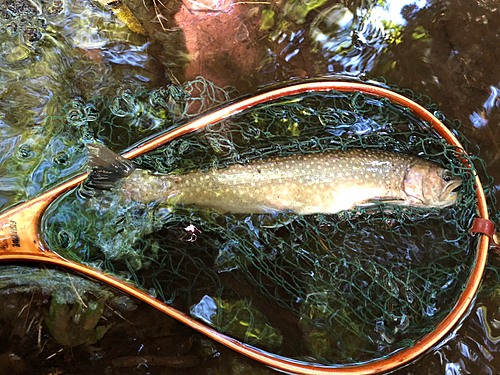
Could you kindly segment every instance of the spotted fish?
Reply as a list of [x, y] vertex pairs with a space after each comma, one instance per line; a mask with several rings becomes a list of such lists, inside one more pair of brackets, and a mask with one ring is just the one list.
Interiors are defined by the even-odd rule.
[[150, 202], [185, 204], [214, 208], [220, 212], [245, 213], [267, 213], [289, 211], [304, 215], [319, 213], [335, 213], [361, 205], [372, 204], [377, 201], [416, 207], [445, 207], [453, 204], [457, 197], [457, 188], [461, 186], [462, 180], [438, 164], [405, 154], [384, 151], [360, 149], [277, 157], [254, 161], [244, 164], [236, 164], [220, 169], [215, 169], [207, 172], [195, 171], [181, 175], [164, 175], [137, 168], [128, 160], [99, 145], [88, 143], [89, 175], [88, 186], [101, 189], [117, 188], [129, 199], [145, 203]]

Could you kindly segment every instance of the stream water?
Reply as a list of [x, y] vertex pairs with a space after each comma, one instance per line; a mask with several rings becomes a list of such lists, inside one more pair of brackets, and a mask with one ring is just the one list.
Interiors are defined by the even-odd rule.
[[[111, 98], [142, 95], [145, 91], [157, 90], [169, 84], [194, 81], [200, 76], [219, 87], [234, 86], [223, 92], [199, 79], [194, 93], [205, 100], [203, 109], [277, 83], [340, 75], [381, 80], [429, 97], [446, 117], [462, 122], [461, 132], [471, 141], [471, 151], [485, 160], [496, 198], [500, 198], [500, 47], [500, 6], [497, 0], [312, 0], [264, 1], [204, 0], [124, 2], [143, 23], [146, 36], [133, 32], [107, 7], [89, 0], [0, 0], [0, 211], [31, 198], [63, 179], [84, 170], [86, 161], [83, 147], [74, 141], [81, 128], [65, 129], [67, 114], [73, 110], [92, 111], [85, 103], [102, 103]], [[69, 275], [65, 271], [6, 264], [0, 268], [0, 374], [165, 374], [269, 374], [274, 372], [211, 341], [145, 305], [88, 280]], [[500, 372], [500, 292], [479, 294], [463, 321], [440, 344], [395, 374], [496, 374]], [[140, 106], [126, 109], [134, 113], [126, 121], [137, 121], [139, 134], [152, 134], [164, 128], [162, 114], [147, 112]], [[485, 278], [494, 278], [499, 256], [491, 254]], [[116, 128], [116, 137], [125, 149], [137, 140], [123, 137]], [[68, 329], [70, 324], [77, 324], [79, 331]], [[77, 303], [83, 297], [86, 309]]]

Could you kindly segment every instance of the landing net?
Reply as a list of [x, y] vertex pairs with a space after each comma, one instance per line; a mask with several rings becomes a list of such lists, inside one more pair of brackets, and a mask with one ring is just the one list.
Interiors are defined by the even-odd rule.
[[[284, 98], [254, 107], [135, 159], [135, 166], [166, 174], [180, 174], [195, 170], [206, 171], [269, 157], [361, 148], [380, 149], [418, 156], [441, 164], [463, 179], [459, 200], [455, 205], [441, 210], [403, 207], [379, 204], [369, 208], [358, 208], [332, 215], [320, 214], [302, 216], [291, 213], [271, 214], [221, 214], [213, 210], [191, 206], [126, 203], [118, 190], [95, 192], [85, 188], [71, 191], [54, 203], [44, 217], [42, 232], [50, 249], [69, 259], [100, 269], [131, 282], [159, 299], [239, 340], [270, 352], [305, 362], [335, 365], [355, 364], [389, 356], [402, 348], [409, 347], [436, 327], [453, 309], [473, 266], [477, 239], [467, 234], [475, 214], [476, 198], [471, 172], [458, 158], [465, 158], [474, 167], [475, 160], [466, 155], [460, 155], [421, 120], [406, 109], [383, 99], [364, 94], [329, 91]], [[98, 127], [86, 127], [86, 139], [98, 139], [115, 151], [121, 150], [120, 137], [132, 140], [138, 133], [137, 126], [121, 121], [118, 134], [112, 120]], [[169, 112], [169, 106], [161, 104], [173, 127], [182, 116]]]

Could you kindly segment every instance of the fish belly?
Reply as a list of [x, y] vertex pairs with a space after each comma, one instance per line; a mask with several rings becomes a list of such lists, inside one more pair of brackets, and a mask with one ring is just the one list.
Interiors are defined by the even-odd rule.
[[213, 208], [221, 212], [244, 213], [266, 213], [290, 211], [303, 215], [317, 213], [334, 213], [352, 208], [359, 203], [382, 197], [397, 197], [402, 178], [394, 174], [393, 163], [377, 161], [375, 169], [369, 155], [349, 157], [344, 153], [340, 155], [313, 154], [299, 157], [285, 157], [243, 165], [235, 165], [221, 170], [211, 171], [206, 173], [194, 172], [178, 177], [174, 187], [179, 193], [177, 202], [181, 203]]

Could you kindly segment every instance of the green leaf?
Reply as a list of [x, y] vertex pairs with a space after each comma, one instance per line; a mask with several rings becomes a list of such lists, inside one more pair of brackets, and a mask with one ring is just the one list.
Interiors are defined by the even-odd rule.
[[285, 16], [289, 17], [291, 20], [296, 21], [297, 24], [301, 24], [305, 22], [305, 18], [310, 11], [321, 6], [326, 3], [327, 0], [292, 0], [287, 2], [283, 8], [283, 12]]
[[263, 30], [267, 30], [271, 29], [274, 25], [274, 17], [275, 13], [273, 10], [269, 9], [264, 9], [262, 12], [260, 29]]
[[102, 316], [105, 305], [105, 299], [100, 299], [89, 302], [86, 307], [79, 303], [72, 305], [62, 303], [56, 298], [52, 298], [49, 315], [45, 320], [46, 325], [52, 336], [60, 345], [67, 347], [74, 347], [82, 345], [92, 345], [101, 339], [111, 326], [97, 326], [98, 323]]

